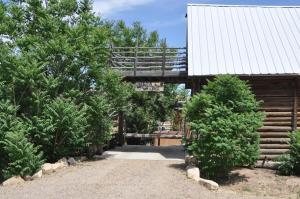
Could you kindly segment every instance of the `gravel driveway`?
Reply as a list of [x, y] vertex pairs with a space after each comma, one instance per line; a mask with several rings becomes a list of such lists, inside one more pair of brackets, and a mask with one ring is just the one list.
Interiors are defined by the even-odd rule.
[[226, 198], [230, 199], [237, 198], [246, 198], [232, 193], [225, 193], [221, 191], [214, 192], [202, 187], [192, 180], [186, 178], [183, 161], [183, 152], [181, 147], [164, 147], [160, 148], [132, 146], [114, 150], [104, 153], [105, 159], [96, 161], [86, 162], [74, 167], [68, 167], [50, 175], [44, 176], [40, 179], [12, 187], [0, 187], [0, 199], [21, 199], [25, 198], [30, 199], [90, 199], [149, 199], [175, 199], [204, 198], [202, 199], [219, 198]]

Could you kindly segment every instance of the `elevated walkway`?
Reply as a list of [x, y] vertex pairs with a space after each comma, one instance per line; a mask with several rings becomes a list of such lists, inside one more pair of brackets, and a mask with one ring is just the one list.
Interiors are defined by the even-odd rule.
[[175, 83], [184, 83], [187, 78], [187, 61], [186, 48], [180, 48], [138, 47], [112, 47], [110, 53], [110, 64], [113, 69], [117, 70], [124, 76], [125, 80], [134, 82], [141, 81], [155, 81]]

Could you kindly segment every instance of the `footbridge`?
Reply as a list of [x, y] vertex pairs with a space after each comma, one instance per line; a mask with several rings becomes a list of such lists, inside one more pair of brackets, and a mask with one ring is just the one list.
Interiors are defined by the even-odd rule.
[[187, 78], [187, 53], [186, 48], [178, 48], [156, 47], [112, 47], [110, 51], [110, 56], [109, 63], [112, 68], [120, 72], [124, 77], [126, 81], [138, 82], [139, 81], [157, 81], [169, 83], [184, 83]]

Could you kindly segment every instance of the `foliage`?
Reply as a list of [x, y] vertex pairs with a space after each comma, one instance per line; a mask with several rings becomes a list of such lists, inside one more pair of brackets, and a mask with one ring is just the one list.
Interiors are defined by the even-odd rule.
[[88, 132], [88, 138], [87, 136], [88, 143], [99, 145], [102, 145], [107, 141], [111, 139], [112, 129], [113, 125], [112, 122], [113, 110], [107, 99], [98, 95], [93, 95], [89, 100], [87, 103], [87, 120], [89, 125], [87, 130]]
[[4, 151], [7, 153], [9, 162], [7, 167], [3, 171], [4, 177], [7, 178], [17, 175], [25, 176], [34, 174], [38, 170], [39, 170], [43, 163], [42, 154], [41, 152], [38, 152], [38, 148], [28, 141], [23, 131], [24, 128], [20, 122], [13, 128], [13, 130], [6, 134], [4, 141], [2, 142]]
[[[154, 123], [154, 119], [165, 120], [170, 114], [172, 99], [169, 103], [171, 92], [167, 92], [163, 95], [157, 93], [153, 99], [150, 92], [145, 98], [149, 108], [134, 102], [132, 85], [124, 82], [119, 74], [109, 69], [108, 62], [108, 50], [109, 45], [124, 46], [135, 46], [137, 42], [142, 46], [159, 46], [163, 44], [156, 32], [147, 32], [138, 21], [130, 27], [121, 21], [115, 22], [106, 21], [95, 15], [92, 9], [92, 0], [61, 0], [57, 1], [33, 0], [24, 0], [20, 1], [10, 0], [4, 2], [0, 0], [0, 118], [0, 141], [4, 141], [8, 133], [12, 131], [12, 126], [18, 126], [20, 133], [17, 137], [15, 130], [12, 138], [6, 139], [19, 139], [23, 144], [17, 147], [21, 148], [27, 144], [34, 155], [43, 152], [44, 158], [49, 161], [54, 161], [62, 157], [76, 154], [86, 150], [87, 146], [91, 144], [103, 144], [111, 137], [113, 120], [119, 111], [129, 113], [137, 108], [146, 110], [151, 122]], [[7, 151], [0, 144], [0, 169], [3, 170], [16, 160], [8, 156]]]
[[157, 121], [161, 121], [164, 122], [172, 117], [174, 105], [176, 101], [176, 94], [175, 90], [177, 85], [165, 85], [165, 89], [164, 89], [163, 93], [147, 92], [134, 92], [131, 97], [131, 108], [126, 115], [125, 119], [126, 123], [126, 132], [131, 133], [153, 133], [157, 128]]
[[290, 143], [289, 141], [290, 149], [289, 154], [284, 155], [280, 157], [279, 156], [278, 162], [279, 160], [278, 170], [280, 174], [285, 175], [300, 175], [300, 133], [299, 131], [295, 131], [290, 133]]
[[226, 75], [224, 76], [219, 76], [205, 86], [200, 93], [192, 97], [185, 107], [185, 113], [187, 118], [190, 123], [191, 129], [194, 135], [188, 149], [199, 161], [199, 166], [204, 175], [209, 178], [214, 178], [227, 175], [232, 168], [236, 166], [247, 165], [253, 165], [259, 157], [259, 135], [256, 130], [262, 126], [263, 114], [258, 112], [259, 104], [256, 100], [254, 95], [247, 84], [236, 77]]
[[41, 145], [41, 148], [44, 153], [47, 154], [47, 160], [54, 161], [62, 157], [74, 154], [79, 153], [83, 150], [85, 146], [86, 132], [88, 126], [87, 122], [86, 111], [86, 107], [79, 107], [74, 104], [71, 100], [58, 98], [46, 105], [42, 113], [41, 117], [34, 117], [30, 126], [33, 127], [30, 134], [36, 144]]

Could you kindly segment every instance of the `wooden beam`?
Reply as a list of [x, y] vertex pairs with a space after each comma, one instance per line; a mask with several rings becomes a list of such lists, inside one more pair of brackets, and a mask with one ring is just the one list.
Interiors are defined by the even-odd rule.
[[123, 112], [119, 112], [118, 117], [118, 144], [121, 146], [123, 146], [125, 142], [124, 131], [124, 114]]

